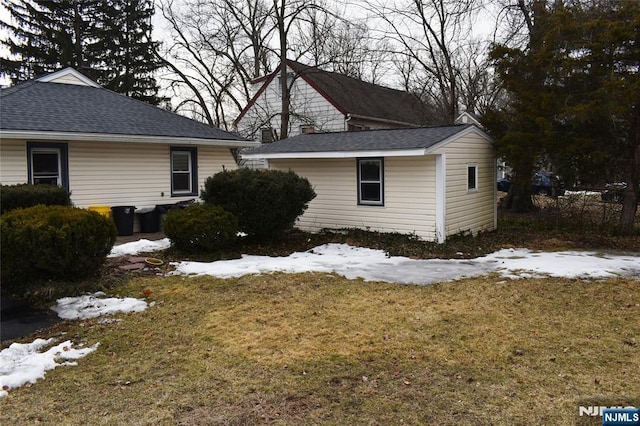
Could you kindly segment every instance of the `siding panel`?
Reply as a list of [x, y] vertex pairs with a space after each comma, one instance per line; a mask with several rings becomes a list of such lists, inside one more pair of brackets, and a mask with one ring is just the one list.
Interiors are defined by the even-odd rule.
[[[483, 137], [472, 133], [449, 143], [437, 151], [437, 153], [446, 153], [446, 201], [446, 234], [451, 235], [469, 231], [475, 234], [481, 231], [495, 229], [496, 189], [496, 162], [492, 145]], [[478, 190], [474, 192], [467, 191], [467, 168], [470, 163], [478, 164]]]
[[424, 239], [431, 240], [435, 238], [435, 159], [431, 157], [409, 157], [403, 158], [394, 157], [385, 159], [384, 183], [385, 187], [385, 206], [357, 206], [357, 180], [356, 159], [270, 160], [270, 168], [282, 170], [292, 170], [299, 175], [307, 178], [315, 189], [317, 196], [310, 204], [307, 210], [297, 223], [298, 227], [305, 230], [316, 232], [323, 229], [358, 228], [384, 232], [414, 233]]
[[[69, 179], [72, 200], [77, 207], [86, 207], [93, 205], [132, 205], [139, 208], [152, 207], [158, 204], [169, 204], [198, 197], [197, 196], [171, 197], [170, 176], [170, 144], [147, 144], [80, 142], [68, 142], [69, 166]], [[0, 147], [1, 183], [7, 184], [27, 183], [26, 140], [2, 140]], [[205, 178], [225, 169], [231, 170], [236, 168], [235, 162], [228, 148], [199, 146], [198, 151], [198, 188], [202, 188]]]

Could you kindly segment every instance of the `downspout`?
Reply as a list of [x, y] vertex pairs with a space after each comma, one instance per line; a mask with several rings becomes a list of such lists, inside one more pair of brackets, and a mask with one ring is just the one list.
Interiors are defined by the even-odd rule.
[[435, 230], [437, 242], [441, 244], [445, 242], [446, 238], [446, 154], [439, 154], [435, 156], [436, 162], [436, 191], [435, 220]]
[[350, 113], [347, 113], [345, 116], [345, 126], [344, 131], [348, 131], [348, 127], [349, 123], [352, 118]]

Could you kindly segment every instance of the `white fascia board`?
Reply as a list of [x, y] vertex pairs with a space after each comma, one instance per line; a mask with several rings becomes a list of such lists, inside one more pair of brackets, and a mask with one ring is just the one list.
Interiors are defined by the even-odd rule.
[[377, 157], [397, 157], [422, 156], [428, 154], [424, 148], [418, 148], [419, 149], [395, 150], [358, 151], [347, 151], [341, 152], [337, 151], [323, 152], [297, 152], [275, 153], [258, 153], [252, 154], [250, 153], [242, 154], [242, 158], [253, 159], [295, 159], [318, 158], [354, 158]]
[[57, 79], [71, 75], [77, 79], [79, 83], [83, 83], [88, 86], [100, 88], [101, 86], [94, 81], [87, 77], [81, 73], [74, 69], [69, 67], [56, 72], [51, 73], [38, 78], [35, 80], [42, 82], [55, 82]]
[[493, 143], [493, 139], [485, 132], [474, 125], [467, 128], [435, 144], [427, 149], [427, 153], [431, 153], [453, 141], [460, 138], [465, 136], [470, 133], [475, 133], [487, 139], [489, 143]]
[[188, 145], [242, 147], [256, 147], [260, 146], [260, 142], [254, 141], [247, 141], [216, 139], [188, 138], [168, 136], [154, 136], [138, 135], [116, 134], [81, 133], [59, 132], [33, 131], [7, 130], [0, 130], [0, 139], [52, 140], [63, 141], [113, 142], [134, 143], [166, 144], [177, 145]]

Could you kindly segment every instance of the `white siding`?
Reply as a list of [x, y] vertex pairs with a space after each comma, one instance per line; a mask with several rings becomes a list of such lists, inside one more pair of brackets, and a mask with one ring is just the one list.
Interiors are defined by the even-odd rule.
[[299, 220], [298, 228], [314, 232], [322, 229], [359, 228], [383, 232], [413, 233], [426, 240], [435, 240], [435, 156], [425, 157], [392, 157], [384, 159], [385, 206], [357, 206], [357, 188], [356, 159], [323, 159], [269, 160], [270, 168], [282, 170], [292, 170], [299, 175], [308, 178], [318, 196], [310, 204], [308, 209]]
[[[446, 235], [452, 235], [462, 232], [471, 232], [475, 234], [481, 230], [495, 230], [496, 194], [496, 162], [493, 148], [487, 139], [474, 132], [449, 143], [435, 152], [440, 153], [446, 153]], [[478, 165], [477, 173], [478, 191], [467, 191], [467, 166], [472, 163]]]
[[[198, 197], [196, 196], [172, 197], [170, 182], [170, 145], [160, 144], [108, 143], [85, 142], [68, 142], [69, 166], [69, 184], [74, 204], [79, 207], [87, 207], [91, 205], [131, 205], [140, 208], [173, 203]], [[7, 184], [27, 183], [27, 174], [26, 141], [1, 141], [1, 183]], [[198, 187], [201, 188], [205, 179], [225, 168], [231, 170], [236, 168], [235, 162], [228, 148], [198, 146]]]
[[27, 176], [26, 145], [25, 141], [4, 139], [0, 139], [0, 183], [4, 185], [13, 185], [27, 182]]
[[[291, 96], [291, 116], [289, 130], [289, 136], [294, 136], [300, 134], [300, 126], [313, 123], [318, 131], [326, 132], [345, 131], [345, 116], [300, 77], [294, 81]], [[279, 76], [276, 76], [237, 123], [238, 132], [244, 136], [259, 140], [261, 135], [260, 129], [271, 127], [280, 133], [281, 116], [281, 96], [279, 88]]]

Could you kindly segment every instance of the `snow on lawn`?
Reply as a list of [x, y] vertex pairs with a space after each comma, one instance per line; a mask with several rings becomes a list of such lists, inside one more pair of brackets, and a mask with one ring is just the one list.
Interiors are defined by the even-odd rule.
[[[37, 338], [34, 342], [27, 344], [14, 343], [0, 352], [0, 398], [7, 396], [7, 390], [19, 387], [27, 383], [34, 383], [39, 379], [43, 379], [47, 371], [63, 365], [76, 365], [76, 363], [62, 360], [71, 360], [80, 358], [96, 350], [99, 343], [87, 348], [74, 349], [72, 341], [66, 341], [43, 351], [56, 340], [52, 338], [47, 340]], [[139, 312], [145, 310], [148, 306], [145, 301], [133, 298], [105, 298], [104, 292], [98, 292], [92, 295], [86, 295], [78, 297], [69, 297], [58, 299], [58, 304], [51, 308], [61, 318], [69, 320], [78, 319], [87, 319], [122, 312]]]
[[34, 342], [27, 344], [14, 343], [0, 352], [0, 398], [7, 396], [7, 390], [22, 386], [27, 383], [33, 384], [39, 379], [44, 379], [46, 371], [62, 366], [74, 366], [78, 363], [69, 360], [73, 360], [81, 358], [96, 350], [99, 345], [99, 342], [90, 347], [76, 349], [70, 341], [66, 341], [44, 350], [56, 340], [52, 338], [47, 340], [37, 338]]
[[306, 272], [334, 272], [350, 279], [360, 277], [366, 280], [421, 284], [455, 280], [465, 277], [480, 276], [495, 272], [509, 278], [539, 277], [599, 278], [615, 276], [640, 276], [640, 257], [632, 255], [605, 255], [600, 253], [568, 251], [562, 252], [538, 252], [525, 249], [504, 249], [483, 257], [472, 259], [413, 259], [395, 256], [388, 256], [381, 250], [354, 247], [344, 244], [326, 244], [302, 253], [298, 252], [286, 257], [249, 256], [245, 255], [240, 259], [204, 263], [200, 262], [172, 262], [176, 269], [170, 274], [209, 275], [222, 278], [237, 277], [247, 274], [255, 274], [275, 272], [295, 273]]
[[69, 297], [57, 299], [58, 305], [50, 308], [57, 313], [60, 318], [69, 320], [94, 318], [104, 315], [108, 315], [121, 312], [139, 312], [143, 311], [148, 307], [147, 303], [143, 300], [132, 298], [104, 298], [105, 293], [101, 292], [97, 292], [92, 295], [87, 295], [76, 297]]
[[163, 239], [154, 241], [146, 239], [142, 239], [137, 241], [114, 246], [108, 256], [108, 258], [135, 255], [141, 253], [152, 252], [166, 249], [170, 247], [170, 241], [167, 237]]

